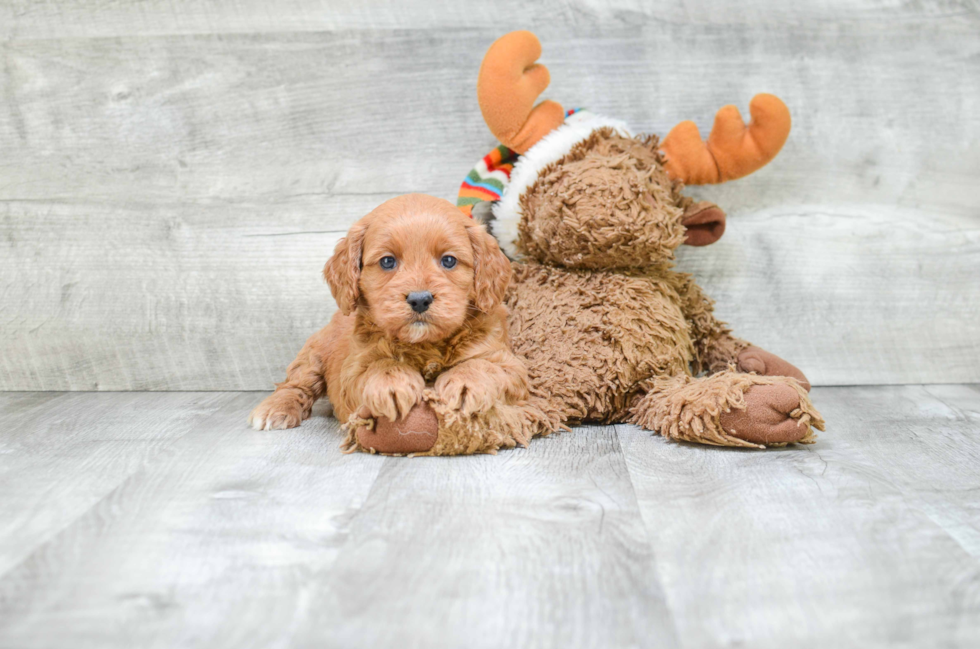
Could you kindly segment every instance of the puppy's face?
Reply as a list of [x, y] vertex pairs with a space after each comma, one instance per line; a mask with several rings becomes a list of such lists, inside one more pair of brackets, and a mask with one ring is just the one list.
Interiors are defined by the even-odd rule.
[[408, 195], [388, 201], [357, 223], [340, 243], [325, 269], [325, 275], [340, 306], [347, 314], [358, 308], [391, 338], [413, 343], [434, 342], [447, 338], [462, 327], [467, 318], [480, 311], [489, 312], [501, 302], [510, 274], [509, 264], [492, 238], [483, 229], [448, 202], [422, 195]]
[[362, 254], [361, 293], [374, 322], [391, 337], [414, 343], [441, 340], [458, 330], [464, 324], [473, 290], [474, 268], [473, 252], [464, 226], [456, 220], [423, 210], [407, 212], [385, 222], [372, 224], [368, 229]]

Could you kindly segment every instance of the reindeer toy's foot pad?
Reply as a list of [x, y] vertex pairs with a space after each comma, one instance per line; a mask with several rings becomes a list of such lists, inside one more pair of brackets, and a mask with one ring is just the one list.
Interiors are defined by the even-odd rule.
[[719, 422], [724, 431], [733, 437], [755, 444], [769, 446], [780, 446], [791, 443], [810, 443], [814, 437], [810, 425], [811, 417], [803, 418], [804, 414], [812, 409], [794, 386], [777, 383], [768, 385], [754, 385], [746, 391], [744, 397], [745, 407], [741, 409], [734, 408], [719, 415]]
[[402, 455], [428, 452], [434, 446], [438, 437], [439, 421], [435, 412], [426, 401], [414, 406], [402, 420], [392, 421], [386, 417], [371, 418], [370, 412], [366, 407], [362, 407], [356, 418], [349, 423], [353, 430], [353, 441], [357, 443], [350, 450], [359, 447], [363, 450], [374, 453]]
[[522, 402], [514, 405], [498, 403], [488, 410], [468, 415], [439, 401], [432, 390], [426, 390], [422, 401], [411, 410], [405, 418], [394, 422], [384, 417], [373, 417], [367, 407], [363, 407], [344, 425], [347, 435], [341, 447], [347, 452], [359, 451], [389, 455], [430, 456], [461, 455], [495, 453], [500, 449], [526, 445], [532, 436], [552, 433], [558, 426], [535, 404]]

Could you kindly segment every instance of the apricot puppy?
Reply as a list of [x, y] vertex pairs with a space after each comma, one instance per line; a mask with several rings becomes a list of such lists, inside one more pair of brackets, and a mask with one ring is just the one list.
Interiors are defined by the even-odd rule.
[[[469, 218], [449, 202], [422, 194], [411, 194], [389, 200], [355, 223], [325, 266], [323, 274], [340, 309], [325, 328], [310, 337], [287, 371], [286, 380], [249, 415], [249, 425], [258, 430], [293, 428], [309, 417], [314, 401], [327, 394], [340, 421], [347, 422], [352, 415], [401, 420], [422, 400], [423, 392], [430, 382], [439, 402], [466, 415], [487, 411], [499, 402], [512, 404], [528, 398], [526, 367], [510, 352], [505, 309], [501, 303], [511, 275], [509, 262], [483, 226]], [[427, 450], [408, 447], [407, 452]], [[406, 452], [402, 447], [387, 452]]]

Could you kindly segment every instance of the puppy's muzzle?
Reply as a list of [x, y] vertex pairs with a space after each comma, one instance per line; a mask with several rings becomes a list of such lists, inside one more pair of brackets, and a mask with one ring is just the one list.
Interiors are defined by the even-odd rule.
[[409, 294], [406, 299], [414, 312], [421, 314], [428, 310], [434, 299], [430, 291], [416, 291]]

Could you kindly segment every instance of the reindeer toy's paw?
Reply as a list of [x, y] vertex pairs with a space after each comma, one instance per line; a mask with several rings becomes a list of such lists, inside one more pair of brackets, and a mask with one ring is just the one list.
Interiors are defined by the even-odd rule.
[[791, 443], [809, 443], [816, 439], [812, 429], [823, 430], [824, 422], [798, 379], [782, 376], [762, 376], [726, 370], [703, 378], [684, 376], [660, 377], [646, 383], [649, 391], [633, 404], [631, 421], [671, 439], [725, 446], [748, 447], [782, 446]]
[[401, 419], [393, 421], [383, 416], [373, 417], [368, 407], [361, 407], [345, 425], [347, 436], [342, 446], [346, 452], [362, 451], [387, 455], [439, 456], [493, 453], [502, 448], [525, 446], [546, 415], [533, 405], [524, 403], [512, 405], [500, 402], [494, 404], [487, 410], [468, 414], [441, 401], [435, 390], [427, 389], [422, 400]]
[[368, 408], [364, 405], [350, 423], [354, 428], [354, 439], [361, 448], [370, 452], [401, 455], [427, 452], [435, 445], [439, 432], [439, 421], [435, 412], [427, 402], [421, 402], [412, 408], [402, 419], [393, 421], [383, 416], [373, 419]]
[[744, 394], [744, 408], [734, 408], [719, 415], [719, 423], [726, 434], [753, 444], [768, 446], [779, 446], [791, 443], [810, 443], [814, 437], [811, 428], [812, 423], [822, 430], [822, 422], [813, 409], [805, 395], [801, 395], [797, 387], [786, 383], [752, 385]]
[[784, 359], [754, 345], [750, 345], [738, 353], [737, 366], [740, 371], [748, 373], [753, 373], [763, 376], [786, 376], [797, 380], [808, 393], [811, 388], [811, 384], [801, 370]]

